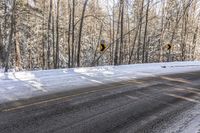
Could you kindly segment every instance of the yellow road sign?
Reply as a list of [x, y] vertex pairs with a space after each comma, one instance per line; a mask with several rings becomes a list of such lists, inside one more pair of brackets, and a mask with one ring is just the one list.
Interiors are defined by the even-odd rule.
[[167, 44], [167, 50], [171, 50], [172, 46], [171, 44]]
[[102, 40], [100, 46], [100, 51], [102, 52], [106, 49], [106, 45], [104, 40]]

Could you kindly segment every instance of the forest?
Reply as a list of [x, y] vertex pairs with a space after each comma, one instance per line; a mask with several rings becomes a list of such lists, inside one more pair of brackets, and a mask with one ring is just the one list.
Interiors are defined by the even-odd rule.
[[[199, 26], [200, 14], [200, 0], [0, 0], [0, 66], [6, 72], [10, 69], [15, 69], [16, 71], [27, 70], [70, 68], [79, 67], [89, 67], [107, 65], [122, 65], [140, 63], [146, 63], [174, 61], [192, 61], [200, 59], [200, 36], [199, 34], [200, 30]], [[100, 50], [101, 41], [105, 42], [106, 49], [103, 51]]]

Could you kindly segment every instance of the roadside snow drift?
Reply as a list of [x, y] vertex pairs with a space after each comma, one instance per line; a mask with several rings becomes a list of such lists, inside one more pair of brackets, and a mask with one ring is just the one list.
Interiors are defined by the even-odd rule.
[[20, 72], [0, 73], [0, 103], [19, 100], [44, 95], [51, 94], [56, 92], [60, 92], [67, 91], [75, 89], [82, 88], [115, 82], [146, 77], [152, 77], [160, 75], [168, 74], [181, 73], [195, 71], [200, 71], [200, 62], [183, 62], [163, 63], [141, 64], [130, 65], [116, 66], [107, 66], [87, 68], [62, 69], [56, 70], [36, 71], [24, 72]]

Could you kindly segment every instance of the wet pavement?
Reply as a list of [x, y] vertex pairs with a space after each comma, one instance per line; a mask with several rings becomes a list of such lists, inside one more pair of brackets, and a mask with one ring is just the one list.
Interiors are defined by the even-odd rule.
[[103, 132], [112, 133], [200, 133], [200, 72], [192, 72], [190, 73], [186, 73], [173, 75], [169, 75], [133, 80], [129, 80], [122, 82], [118, 82], [110, 84], [77, 90], [60, 93], [28, 99], [0, 105], [0, 133], [105, 133]]

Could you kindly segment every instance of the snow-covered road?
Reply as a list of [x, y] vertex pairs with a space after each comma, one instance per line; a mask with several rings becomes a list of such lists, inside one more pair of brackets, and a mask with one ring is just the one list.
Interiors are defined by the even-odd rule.
[[19, 100], [21, 99], [25, 99], [38, 96], [50, 94], [57, 92], [68, 91], [68, 90], [77, 89], [83, 88], [91, 86], [97, 86], [103, 84], [111, 83], [116, 82], [127, 80], [136, 79], [145, 77], [149, 77], [161, 75], [179, 73], [195, 71], [200, 71], [200, 62], [196, 61], [194, 62], [182, 62], [164, 63], [142, 64], [129, 65], [117, 66], [107, 66], [88, 68], [63, 69], [55, 70], [38, 71], [16, 72], [4, 73], [0, 73], [0, 103]]

